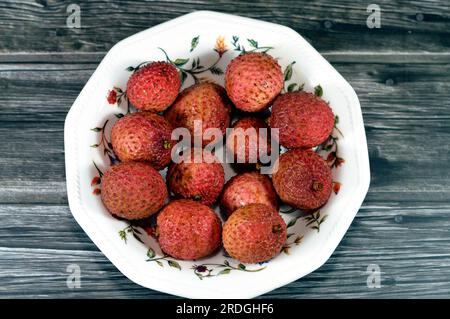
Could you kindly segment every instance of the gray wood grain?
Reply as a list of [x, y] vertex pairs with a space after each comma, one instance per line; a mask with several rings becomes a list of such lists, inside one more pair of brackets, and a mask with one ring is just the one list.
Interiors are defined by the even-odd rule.
[[[301, 33], [320, 51], [408, 51], [446, 51], [450, 45], [449, 35], [450, 25], [450, 6], [448, 2], [432, 0], [422, 1], [377, 1], [382, 10], [382, 29], [369, 29], [366, 25], [368, 2], [359, 3], [351, 0], [337, 1], [330, 0], [302, 1], [291, 0], [285, 1], [224, 0], [214, 1], [199, 0], [175, 1], [77, 1], [81, 9], [81, 29], [66, 29], [67, 6], [74, 1], [23, 1], [9, 0], [0, 4], [0, 33], [4, 39], [0, 43], [0, 52], [15, 52], [19, 51], [36, 52], [91, 52], [108, 50], [116, 42], [137, 32], [195, 10], [213, 10], [255, 18], [286, 25]], [[416, 17], [421, 14], [422, 19]]]
[[[332, 257], [322, 268], [300, 280], [262, 296], [277, 298], [289, 297], [298, 298], [309, 297], [313, 298], [326, 297], [437, 297], [448, 296], [450, 290], [450, 206], [425, 205], [411, 201], [408, 205], [401, 203], [391, 203], [390, 207], [367, 204], [361, 209], [347, 234]], [[164, 295], [140, 287], [122, 276], [108, 260], [99, 252], [72, 218], [67, 206], [13, 205], [2, 205], [0, 209], [0, 217], [11, 221], [3, 226], [1, 232], [0, 264], [9, 266], [0, 268], [1, 287], [0, 285], [0, 297], [121, 297], [125, 298], [144, 297], [160, 297]], [[379, 265], [381, 270], [382, 287], [378, 289], [370, 289], [366, 287], [367, 266], [374, 263]], [[78, 264], [81, 269], [81, 289], [69, 289], [66, 285], [67, 274], [66, 267], [71, 264]], [[22, 216], [16, 220], [10, 220], [13, 215]], [[32, 241], [39, 236], [39, 245]]]
[[[0, 298], [29, 297], [76, 297], [165, 298], [170, 296], [138, 286], [127, 279], [102, 255], [73, 219], [67, 206], [64, 165], [63, 128], [67, 111], [107, 50], [118, 41], [132, 34], [185, 13], [200, 9], [217, 10], [284, 24], [300, 32], [334, 65], [356, 90], [362, 105], [370, 156], [372, 181], [366, 200], [345, 237], [329, 261], [320, 269], [300, 280], [266, 294], [262, 298], [315, 298], [372, 297], [377, 298], [450, 297], [450, 151], [448, 144], [450, 137], [450, 4], [446, 1], [376, 1], [382, 7], [382, 29], [370, 31], [366, 26], [366, 4], [357, 4], [353, 1], [244, 1], [232, 0], [208, 1], [77, 1], [81, 6], [82, 28], [78, 30], [65, 28], [66, 8], [73, 1], [24, 1], [10, 0], [0, 2]], [[66, 285], [66, 266], [77, 263], [81, 268], [81, 289], [69, 289]], [[381, 289], [369, 289], [366, 284], [368, 264], [379, 264], [382, 274]]]

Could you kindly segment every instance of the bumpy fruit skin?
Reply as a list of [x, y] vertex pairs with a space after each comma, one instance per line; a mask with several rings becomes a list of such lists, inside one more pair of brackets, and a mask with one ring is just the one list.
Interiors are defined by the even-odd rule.
[[267, 175], [263, 175], [256, 171], [254, 172], [248, 172], [232, 177], [225, 185], [221, 198], [221, 206], [228, 216], [232, 214], [237, 209], [247, 205], [257, 203], [266, 205], [277, 211], [279, 207], [277, 195], [270, 179]]
[[111, 136], [111, 141], [114, 151], [121, 161], [146, 161], [154, 167], [159, 170], [163, 168], [169, 164], [171, 160], [171, 150], [176, 141], [171, 141], [172, 126], [162, 116], [148, 112], [137, 112], [126, 115], [116, 122], [112, 129]]
[[276, 256], [281, 250], [286, 240], [287, 232], [287, 228], [285, 223], [280, 214], [271, 207], [261, 204], [250, 204], [235, 211], [224, 224], [222, 235], [224, 247], [230, 256], [244, 263], [256, 263], [266, 261]]
[[158, 240], [162, 250], [167, 254], [177, 259], [190, 260], [198, 259], [209, 255], [215, 251], [221, 244], [221, 221], [211, 208], [191, 200], [176, 200], [166, 206], [157, 217], [157, 226]]
[[174, 102], [179, 92], [181, 85], [181, 80], [177, 70], [174, 66], [166, 62], [153, 62], [142, 67], [130, 76], [127, 85], [127, 96], [129, 100], [137, 109], [155, 112], [162, 112]]
[[321, 157], [311, 150], [293, 149], [281, 155], [278, 160], [278, 169], [272, 176], [272, 180], [276, 191], [283, 202], [299, 209], [308, 210], [315, 209], [325, 204], [331, 195], [332, 187], [332, 175], [331, 170], [327, 164]]
[[246, 53], [234, 58], [227, 66], [225, 77], [225, 87], [229, 97], [238, 109], [248, 112], [256, 112], [261, 110], [267, 108], [270, 104], [281, 91], [283, 86], [283, 75], [280, 66], [276, 60], [269, 55], [264, 53]]
[[165, 113], [165, 117], [175, 128], [182, 127], [186, 128], [190, 131], [192, 138], [195, 135], [199, 136], [204, 146], [213, 141], [215, 137], [207, 138], [203, 138], [200, 134], [194, 132], [194, 121], [198, 120], [202, 121], [202, 133], [209, 128], [218, 128], [224, 136], [227, 127], [229, 127], [230, 123], [231, 102], [226, 94], [226, 91], [220, 85], [205, 82], [193, 85], [182, 92], [175, 102]]
[[101, 197], [104, 204], [110, 213], [118, 217], [130, 220], [145, 218], [157, 212], [164, 204], [168, 196], [166, 185], [161, 175], [152, 167], [146, 163], [138, 162], [125, 162], [113, 166], [106, 172], [102, 178], [101, 185]]
[[[254, 117], [244, 117], [233, 124], [233, 128], [227, 139], [227, 151], [233, 152], [236, 163], [257, 163], [260, 158], [260, 154], [267, 154], [268, 157], [271, 151], [270, 136], [270, 130], [267, 124], [262, 119]], [[252, 134], [245, 135], [245, 142], [240, 144], [238, 136], [241, 134], [245, 134], [245, 131], [252, 128], [255, 130]], [[266, 133], [260, 134], [260, 128], [266, 129]], [[258, 142], [261, 137], [262, 143]]]
[[[225, 180], [223, 168], [218, 159], [213, 155], [206, 153], [203, 158], [203, 161], [199, 163], [195, 163], [193, 159], [189, 164], [187, 161], [187, 155], [183, 156], [181, 163], [174, 163], [170, 165], [167, 175], [167, 181], [169, 188], [173, 193], [175, 197], [195, 200], [205, 205], [209, 206], [215, 203], [223, 188]], [[195, 149], [191, 154], [197, 153], [197, 156], [202, 150]]]
[[270, 119], [270, 127], [279, 129], [279, 140], [280, 144], [288, 148], [309, 148], [319, 145], [327, 139], [333, 130], [334, 124], [334, 116], [332, 111], [328, 104], [320, 98], [311, 93], [303, 92], [292, 92], [281, 95], [274, 101], [272, 108], [272, 113]]

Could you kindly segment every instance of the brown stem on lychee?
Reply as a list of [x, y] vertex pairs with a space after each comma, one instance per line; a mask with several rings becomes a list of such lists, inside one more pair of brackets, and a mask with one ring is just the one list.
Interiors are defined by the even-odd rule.
[[273, 225], [272, 229], [272, 233], [276, 234], [281, 232], [282, 230], [282, 226], [279, 224], [275, 225]]
[[198, 195], [194, 195], [192, 199], [195, 201], [199, 201], [203, 198], [201, 196], [197, 194]]
[[171, 144], [170, 141], [164, 140], [163, 143], [163, 148], [166, 149], [166, 150], [171, 148]]
[[312, 186], [312, 190], [315, 191], [322, 191], [323, 189], [323, 183], [322, 183], [319, 181], [313, 181]]
[[152, 235], [153, 237], [157, 239], [159, 236], [159, 230], [158, 226], [156, 226], [153, 228]]

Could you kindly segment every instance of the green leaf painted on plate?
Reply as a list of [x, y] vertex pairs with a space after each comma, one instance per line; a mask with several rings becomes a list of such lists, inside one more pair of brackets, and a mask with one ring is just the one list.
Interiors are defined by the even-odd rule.
[[149, 248], [147, 252], [147, 257], [151, 259], [155, 257], [155, 255], [156, 255], [154, 250], [151, 248]]
[[181, 84], [182, 86], [187, 78], [188, 74], [186, 72], [182, 71], [180, 73], [181, 80]]
[[299, 218], [300, 217], [296, 217], [292, 219], [288, 222], [287, 227], [288, 228], [294, 226]]
[[217, 274], [220, 275], [228, 274], [232, 271], [231, 270], [230, 268], [226, 268], [222, 270]]
[[177, 58], [174, 62], [173, 60], [173, 64], [174, 64], [179, 67], [183, 66], [185, 64], [189, 61], [189, 58], [184, 59], [182, 58]]
[[197, 37], [192, 38], [191, 42], [191, 46], [190, 51], [191, 52], [196, 48], [199, 43], [199, 36], [195, 36]]
[[222, 69], [218, 67], [214, 67], [216, 66], [212, 67], [211, 66], [210, 71], [211, 73], [217, 75], [222, 75], [224, 73]]
[[287, 92], [291, 92], [295, 91], [295, 89], [297, 85], [296, 83], [293, 83], [289, 85], [287, 89]]
[[258, 42], [252, 39], [247, 39], [250, 45], [255, 48], [258, 48]]
[[321, 85], [319, 85], [315, 87], [314, 90], [314, 94], [319, 97], [322, 97], [323, 93], [323, 89], [322, 89]]
[[167, 260], [169, 266], [176, 268], [180, 270], [181, 270], [181, 267], [178, 262], [177, 262], [173, 260]]
[[295, 61], [293, 62], [287, 66], [284, 72], [284, 81], [289, 81], [291, 79], [293, 72], [293, 66], [296, 62]]

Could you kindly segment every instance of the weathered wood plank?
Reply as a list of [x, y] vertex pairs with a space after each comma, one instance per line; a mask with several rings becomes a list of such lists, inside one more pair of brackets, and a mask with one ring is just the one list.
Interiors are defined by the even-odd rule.
[[[2, 266], [0, 270], [2, 281], [0, 288], [0, 294], [1, 298], [38, 297], [68, 298], [72, 297], [85, 298], [93, 298], [101, 296], [120, 297], [125, 298], [144, 297], [159, 298], [165, 295], [158, 292], [142, 288], [131, 282], [119, 272], [115, 268], [99, 251], [62, 250], [30, 249], [18, 249], [0, 248], [0, 258]], [[67, 266], [74, 264], [81, 267], [81, 289], [68, 289], [66, 282], [68, 274], [66, 271]]]
[[[367, 204], [361, 209], [341, 244], [327, 263], [317, 271], [298, 281], [263, 296], [276, 298], [289, 297], [297, 298], [336, 297], [426, 297], [447, 296], [450, 292], [450, 208], [449, 204], [426, 205], [416, 202], [406, 204], [402, 202], [381, 206]], [[67, 206], [3, 205], [0, 209], [0, 218], [9, 222], [0, 224], [0, 275], [2, 282], [0, 289], [0, 297], [99, 297], [121, 297], [125, 298], [146, 297], [161, 297], [166, 295], [142, 288], [126, 279], [97, 249], [72, 218]], [[81, 289], [68, 289], [66, 285], [66, 267], [70, 264], [78, 264], [81, 269]], [[366, 284], [367, 276], [366, 270], [369, 264], [377, 264], [381, 271], [381, 289], [369, 289]]]
[[[427, 64], [448, 63], [450, 59], [450, 52], [427, 52], [405, 51], [397, 52], [349, 51], [321, 51], [323, 57], [332, 63], [350, 63], [354, 64], [369, 63], [379, 63], [383, 64], [390, 63], [412, 63]], [[28, 53], [0, 52], [0, 64], [26, 64], [30, 63], [43, 64], [93, 64], [95, 68], [106, 54], [106, 51], [100, 51], [98, 52], [38, 52]]]
[[381, 8], [381, 29], [370, 29], [365, 25], [368, 15], [366, 11], [368, 3], [356, 3], [350, 0], [336, 2], [332, 0], [306, 1], [251, 1], [229, 0], [209, 1], [205, 0], [169, 1], [77, 1], [81, 9], [81, 29], [70, 29], [66, 27], [67, 6], [74, 1], [21, 1], [11, 0], [0, 3], [0, 33], [2, 37], [0, 44], [0, 52], [91, 52], [106, 51], [116, 42], [137, 32], [195, 10], [213, 10], [255, 18], [286, 25], [301, 33], [320, 51], [401, 51], [405, 50], [442, 52], [447, 51], [450, 45], [449, 37], [450, 23], [450, 7], [447, 2], [434, 0], [422, 1], [377, 1]]
[[0, 66], [0, 90], [3, 92], [0, 95], [0, 121], [20, 121], [22, 126], [27, 126], [24, 122], [35, 121], [56, 121], [60, 122], [64, 120], [70, 107], [96, 67], [96, 64], [8, 64], [4, 64]]

